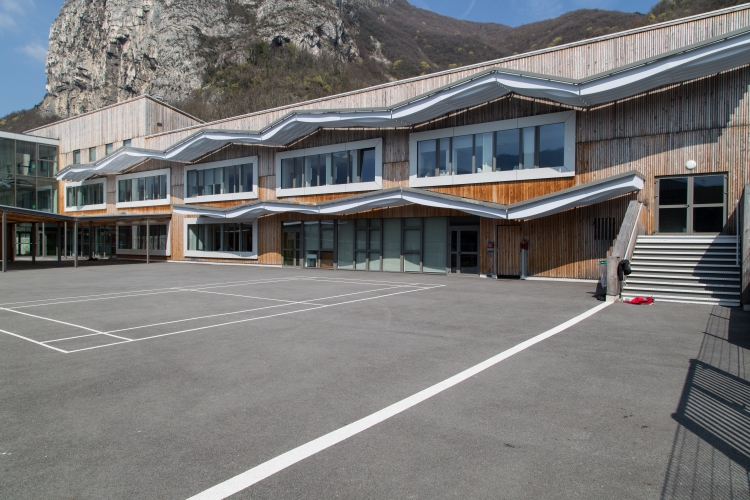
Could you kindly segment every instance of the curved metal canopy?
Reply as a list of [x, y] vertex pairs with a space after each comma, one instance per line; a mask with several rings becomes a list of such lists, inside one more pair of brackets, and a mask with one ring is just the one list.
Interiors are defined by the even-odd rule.
[[502, 68], [493, 68], [387, 108], [364, 108], [294, 111], [259, 131], [240, 131], [209, 129], [201, 130], [162, 151], [125, 147], [93, 164], [68, 166], [57, 175], [58, 180], [83, 180], [95, 175], [118, 173], [147, 159], [156, 159], [187, 163], [231, 143], [281, 147], [310, 134], [320, 128], [348, 128], [352, 127], [383, 128], [411, 126], [437, 118], [455, 110], [476, 106], [513, 93], [524, 96], [549, 100], [573, 106], [586, 107], [622, 99], [669, 84], [701, 77], [734, 68], [750, 62], [750, 27], [594, 76], [575, 80]]
[[644, 176], [634, 170], [629, 172], [583, 184], [511, 205], [506, 205], [439, 193], [429, 190], [399, 187], [365, 194], [346, 197], [320, 203], [302, 204], [279, 200], [265, 201], [260, 200], [227, 208], [220, 208], [197, 205], [173, 205], [173, 213], [224, 219], [253, 218], [265, 215], [281, 213], [299, 213], [325, 216], [350, 214], [378, 208], [393, 207], [411, 204], [458, 210], [470, 214], [488, 218], [516, 220], [528, 220], [555, 214], [572, 208], [594, 204], [625, 194], [642, 189], [644, 185]]

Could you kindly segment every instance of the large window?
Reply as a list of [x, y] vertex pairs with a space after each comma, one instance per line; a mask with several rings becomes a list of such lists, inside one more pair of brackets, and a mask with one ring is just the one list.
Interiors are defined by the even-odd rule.
[[186, 202], [257, 198], [257, 157], [252, 157], [206, 164], [186, 168]]
[[282, 237], [283, 265], [352, 270], [445, 273], [448, 265], [447, 254], [448, 219], [443, 217], [431, 218], [419, 218], [361, 219], [310, 221], [291, 221], [282, 223]]
[[372, 140], [279, 153], [277, 155], [277, 196], [290, 196], [379, 189], [381, 184], [382, 170], [382, 140]]
[[106, 208], [105, 197], [105, 188], [106, 184], [104, 179], [93, 181], [87, 181], [70, 185], [66, 185], [65, 194], [65, 202], [66, 210], [89, 210]]
[[311, 155], [293, 158], [286, 158], [281, 160], [281, 189], [287, 189], [367, 182], [375, 182], [375, 148]]
[[240, 258], [256, 258], [255, 242], [257, 237], [257, 232], [253, 222], [242, 222], [222, 223], [199, 219], [186, 219], [186, 257]]
[[132, 225], [124, 225], [118, 226], [117, 231], [118, 253], [127, 254], [145, 254], [147, 243], [149, 246], [149, 251], [154, 251], [156, 256], [160, 254], [165, 255], [168, 250], [168, 224], [148, 224], [148, 231], [146, 224]]
[[57, 148], [52, 140], [42, 139], [53, 144], [46, 144], [25, 140], [33, 138], [24, 135], [0, 132], [0, 205], [5, 205], [53, 212], [57, 212], [57, 182], [54, 178], [57, 170]]
[[574, 166], [575, 112], [564, 112], [521, 119], [412, 134], [411, 167], [411, 185], [420, 186], [513, 180], [573, 175]]
[[170, 192], [169, 180], [170, 178], [168, 169], [156, 170], [158, 171], [143, 172], [118, 176], [117, 185], [117, 207], [153, 205], [158, 204], [167, 204]]

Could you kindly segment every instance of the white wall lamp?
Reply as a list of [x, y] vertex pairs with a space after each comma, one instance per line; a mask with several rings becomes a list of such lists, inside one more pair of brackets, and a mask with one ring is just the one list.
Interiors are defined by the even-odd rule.
[[685, 164], [685, 168], [690, 171], [694, 170], [695, 169], [697, 165], [696, 161], [692, 160], [688, 160]]

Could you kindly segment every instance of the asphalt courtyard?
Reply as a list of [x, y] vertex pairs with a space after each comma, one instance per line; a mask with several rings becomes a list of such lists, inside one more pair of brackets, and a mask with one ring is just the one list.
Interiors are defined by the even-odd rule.
[[593, 286], [585, 283], [493, 280], [439, 276], [299, 270], [169, 263], [18, 269], [0, 276], [0, 498], [51, 499], [384, 498], [748, 498], [750, 460], [750, 313], [719, 307], [658, 303], [652, 306], [608, 305], [592, 299]]

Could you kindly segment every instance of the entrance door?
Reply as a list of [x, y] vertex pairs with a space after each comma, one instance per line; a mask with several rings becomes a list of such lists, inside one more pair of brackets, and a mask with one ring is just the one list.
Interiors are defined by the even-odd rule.
[[496, 272], [498, 276], [520, 276], [521, 272], [520, 254], [521, 228], [519, 225], [501, 225], [497, 227], [497, 241], [496, 250], [498, 266]]
[[293, 222], [289, 223], [285, 222], [282, 228], [282, 262], [284, 266], [301, 267], [302, 234], [300, 222]]
[[479, 274], [479, 232], [478, 228], [474, 228], [470, 229], [466, 228], [456, 229], [451, 228], [449, 241], [450, 249], [449, 265], [451, 273], [470, 274]]
[[657, 232], [664, 233], [719, 233], [723, 231], [726, 218], [726, 175], [702, 175], [696, 176], [670, 177], [657, 179], [656, 193], [657, 209]]

